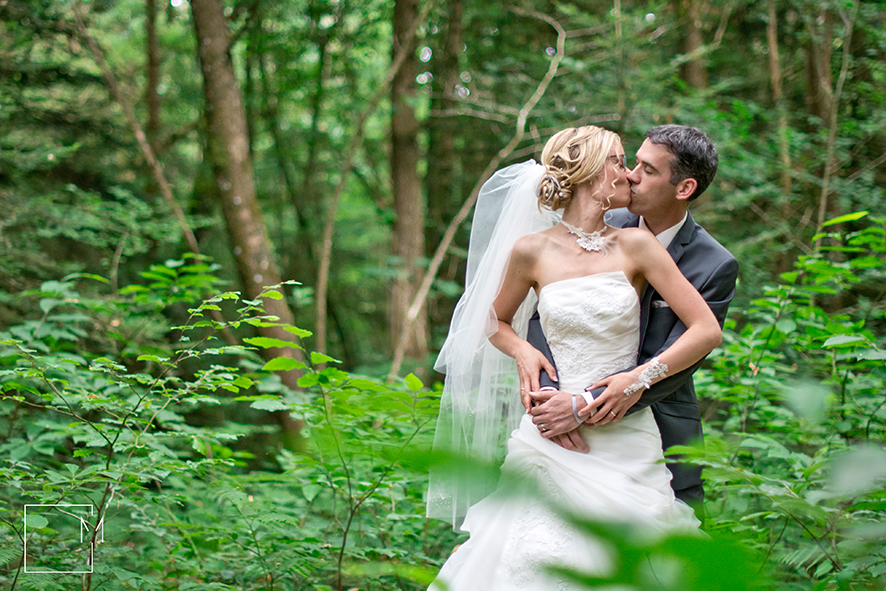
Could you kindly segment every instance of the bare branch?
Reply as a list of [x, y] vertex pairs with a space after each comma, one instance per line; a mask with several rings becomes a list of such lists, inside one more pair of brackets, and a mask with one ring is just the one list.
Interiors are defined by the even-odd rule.
[[790, 241], [796, 247], [808, 255], [812, 254], [812, 249], [793, 234], [792, 232], [783, 230], [777, 222], [766, 212], [755, 203], [750, 201], [750, 208], [755, 213], [768, 225]]
[[199, 253], [199, 249], [196, 238], [189, 227], [183, 212], [173, 195], [162, 169], [161, 165], [157, 159], [144, 131], [136, 118], [132, 104], [127, 99], [120, 90], [115, 78], [103, 56], [103, 52], [94, 38], [89, 35], [83, 16], [80, 1], [73, 2], [74, 15], [80, 37], [86, 42], [102, 72], [109, 89], [122, 110], [125, 118], [136, 138], [144, 157], [152, 171], [154, 178], [158, 184], [164, 197], [176, 218], [192, 252]]
[[729, 17], [736, 2], [730, 2], [724, 7], [718, 28], [711, 43], [703, 45], [697, 49], [688, 53], [678, 56], [671, 61], [671, 66], [678, 66], [697, 59], [718, 48], [721, 43], [727, 27]]
[[[829, 130], [826, 151], [824, 176], [822, 180], [822, 189], [819, 204], [816, 234], [820, 236], [826, 217], [828, 202], [830, 180], [836, 169], [836, 162], [834, 162], [834, 153], [836, 141], [839, 103], [842, 95], [843, 87], [847, 77], [849, 62], [851, 57], [850, 44], [858, 8], [858, 0], [853, 0], [851, 14], [847, 14], [841, 8], [840, 15], [846, 29], [845, 34], [842, 40], [843, 50], [841, 69], [835, 89], [825, 86], [824, 90], [830, 97]], [[815, 251], [818, 252], [821, 244], [821, 237], [815, 241]]]
[[864, 174], [873, 169], [886, 162], [886, 153], [885, 153], [879, 157], [865, 166], [865, 167], [849, 176], [846, 181], [855, 181]]
[[496, 121], [502, 123], [506, 123], [509, 119], [503, 115], [499, 115], [489, 112], [470, 109], [444, 109], [442, 110], [435, 110], [431, 112], [431, 116], [436, 117], [454, 117], [463, 116], [486, 120]]

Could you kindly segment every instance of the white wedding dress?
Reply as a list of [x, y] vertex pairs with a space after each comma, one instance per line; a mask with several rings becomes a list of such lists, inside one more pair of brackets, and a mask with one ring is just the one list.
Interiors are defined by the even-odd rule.
[[[660, 436], [651, 411], [647, 408], [612, 424], [597, 428], [581, 427], [581, 435], [591, 449], [589, 453], [568, 451], [543, 438], [527, 414], [510, 438], [498, 490], [469, 509], [462, 527], [471, 537], [453, 553], [440, 572], [431, 591], [545, 591], [578, 589], [566, 579], [546, 570], [551, 564], [602, 575], [611, 568], [611, 559], [602, 543], [576, 530], [556, 509], [593, 519], [628, 522], [653, 535], [668, 533], [697, 533], [699, 524], [691, 508], [675, 499], [670, 485], [670, 474], [663, 462]], [[639, 299], [625, 275], [618, 271], [565, 280], [545, 286], [540, 292], [538, 305], [542, 326], [557, 365], [562, 391], [579, 392], [602, 377], [635, 365], [639, 336]], [[515, 481], [530, 485], [531, 496], [514, 494]]]

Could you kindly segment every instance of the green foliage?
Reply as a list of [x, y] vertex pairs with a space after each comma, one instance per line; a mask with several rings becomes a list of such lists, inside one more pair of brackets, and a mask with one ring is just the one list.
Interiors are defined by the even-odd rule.
[[[828, 233], [819, 253], [799, 258], [794, 271], [783, 274], [781, 283], [768, 288], [742, 312], [742, 323], [731, 320], [721, 350], [715, 353], [713, 367], [696, 380], [699, 392], [711, 401], [706, 411], [706, 450], [683, 450], [705, 464], [709, 495], [716, 501], [707, 507], [713, 514], [712, 531], [741, 531], [758, 551], [765, 553], [782, 589], [881, 589], [886, 581], [886, 555], [882, 543], [886, 522], [883, 518], [886, 505], [886, 414], [882, 295], [871, 300], [862, 295], [850, 303], [845, 300], [849, 289], [859, 295], [882, 289], [886, 233], [882, 217], [862, 229]], [[863, 218], [865, 213], [845, 215], [828, 223], [828, 228]], [[848, 302], [844, 308], [835, 310], [836, 302]]]
[[[310, 331], [288, 326], [291, 342], [250, 336], [251, 327], [277, 323], [262, 311], [262, 299], [280, 299], [285, 286], [269, 287], [254, 301], [228, 290], [186, 309], [186, 319], [173, 327], [162, 316], [219, 287], [211, 262], [194, 257], [157, 265], [143, 273], [144, 282], [111, 293], [83, 294], [99, 277], [76, 276], [46, 283], [20, 297], [35, 300], [39, 314], [2, 332], [0, 416], [3, 496], [0, 580], [15, 589], [66, 589], [75, 578], [88, 588], [179, 589], [423, 588], [458, 538], [446, 527], [422, 517], [427, 464], [451, 459], [428, 454], [438, 398], [413, 374], [394, 385], [341, 370], [333, 357], [303, 348]], [[886, 501], [886, 405], [883, 401], [883, 303], [877, 298], [856, 300], [842, 311], [827, 313], [849, 288], [864, 293], [881, 282], [886, 239], [882, 218], [853, 231], [833, 230], [863, 220], [860, 213], [830, 223], [818, 254], [802, 257], [794, 270], [730, 320], [723, 348], [697, 382], [707, 400], [707, 448], [680, 450], [707, 465], [711, 540], [673, 537], [652, 541], [627, 529], [592, 523], [579, 523], [609, 546], [618, 568], [606, 574], [570, 573], [578, 584], [591, 588], [616, 584], [631, 589], [878, 589], [886, 576], [883, 511]], [[270, 418], [277, 412], [288, 412], [301, 423], [302, 450], [292, 451], [276, 442]], [[73, 571], [84, 568], [91, 541], [96, 541], [93, 574], [26, 573], [22, 552], [27, 538], [28, 570]], [[300, 371], [300, 392], [283, 390], [275, 371]], [[262, 360], [258, 351], [283, 345], [303, 355]], [[85, 546], [72, 543], [81, 517], [88, 526]], [[222, 344], [225, 333], [244, 344]], [[723, 577], [722, 564], [729, 564], [734, 575]]]
[[[441, 526], [429, 527], [420, 510], [426, 478], [398, 467], [404, 450], [428, 445], [437, 399], [413, 376], [394, 386], [339, 370], [331, 357], [304, 350], [300, 340], [310, 332], [287, 326], [294, 339], [286, 344], [305, 354], [304, 361], [283, 357], [262, 363], [255, 351], [280, 344], [245, 336], [246, 345], [221, 345], [218, 337], [225, 332], [276, 322], [261, 310], [262, 298], [280, 298], [279, 288], [268, 288], [257, 300], [245, 301], [235, 292], [222, 292], [191, 309], [180, 326], [155, 326], [150, 338], [133, 339], [131, 326], [151, 326], [161, 312], [217, 285], [210, 263], [195, 258], [156, 266], [142, 274], [147, 284], [128, 286], [115, 295], [83, 296], [76, 278], [47, 282], [24, 298], [39, 298], [40, 319], [24, 321], [1, 333], [0, 428], [8, 436], [0, 447], [2, 494], [0, 549], [0, 580], [10, 589], [67, 589], [82, 583], [84, 588], [157, 589], [289, 589], [338, 587], [354, 578], [352, 564], [390, 565], [360, 577], [372, 585], [415, 589], [403, 577], [429, 580], [427, 565], [438, 561], [453, 534]], [[272, 446], [264, 459], [249, 451], [275, 430], [260, 419], [285, 410], [302, 422], [303, 450], [295, 452]], [[302, 392], [281, 392], [276, 370], [299, 370]], [[89, 542], [96, 542], [93, 574], [61, 574], [88, 570]], [[219, 410], [228, 418], [213, 424], [199, 423]], [[88, 533], [85, 545], [76, 543], [81, 517]], [[25, 539], [29, 558], [22, 562]], [[25, 504], [32, 506], [25, 522]]]

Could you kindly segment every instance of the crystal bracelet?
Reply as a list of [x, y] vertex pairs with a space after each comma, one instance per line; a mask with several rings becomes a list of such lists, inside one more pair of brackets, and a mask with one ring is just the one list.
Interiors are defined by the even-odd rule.
[[624, 395], [629, 396], [644, 388], [649, 389], [652, 382], [667, 375], [668, 370], [668, 366], [660, 362], [658, 357], [654, 357], [650, 361], [648, 366], [638, 376], [637, 381], [624, 390]]

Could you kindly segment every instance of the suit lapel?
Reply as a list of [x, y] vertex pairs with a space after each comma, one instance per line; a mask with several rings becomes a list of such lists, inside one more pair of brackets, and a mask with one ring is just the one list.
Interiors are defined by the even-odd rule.
[[674, 237], [667, 249], [678, 266], [685, 249], [685, 245], [691, 241], [697, 229], [697, 225], [691, 215], [687, 213], [687, 218], [685, 223]]

